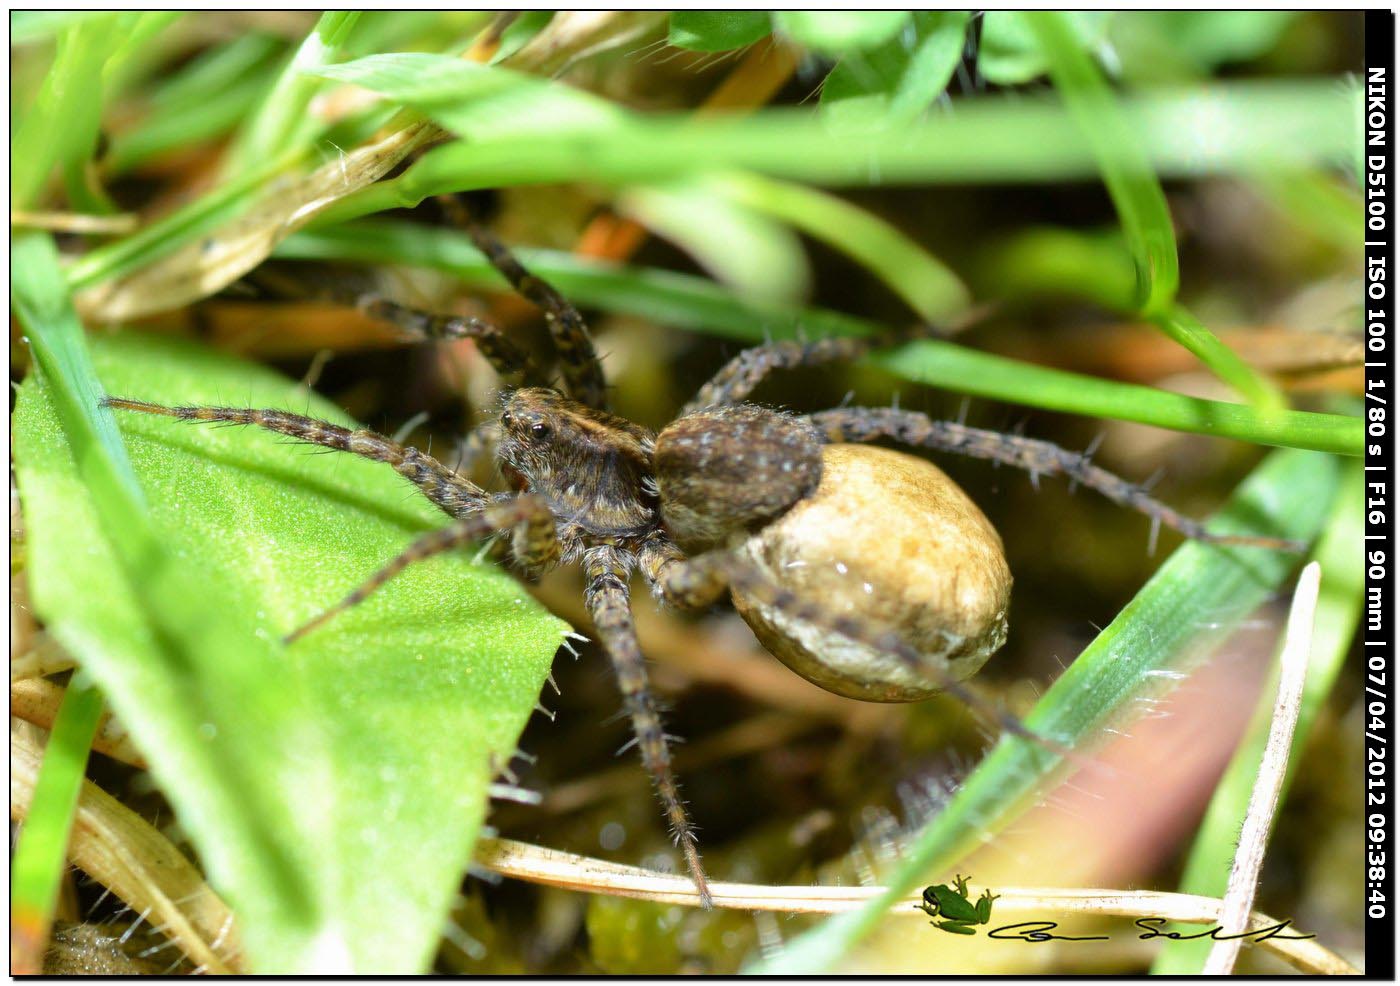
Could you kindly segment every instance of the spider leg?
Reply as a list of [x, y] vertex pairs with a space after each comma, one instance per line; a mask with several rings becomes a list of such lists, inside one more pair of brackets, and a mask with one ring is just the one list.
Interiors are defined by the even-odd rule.
[[493, 502], [443, 528], [422, 535], [335, 605], [324, 611], [288, 635], [284, 642], [291, 644], [337, 615], [357, 605], [396, 575], [413, 563], [462, 546], [501, 531], [514, 530], [513, 546], [522, 563], [529, 567], [545, 568], [559, 558], [560, 546], [555, 534], [554, 519], [546, 504], [537, 496], [527, 494]]
[[526, 385], [539, 386], [547, 384], [547, 377], [522, 349], [496, 326], [478, 318], [429, 312], [402, 304], [376, 292], [365, 292], [338, 285], [328, 285], [309, 291], [274, 272], [258, 272], [249, 278], [259, 290], [277, 297], [319, 300], [354, 308], [369, 317], [392, 325], [406, 341], [444, 341], [472, 339], [483, 356], [503, 378]]
[[1029, 471], [1033, 477], [1061, 474], [1117, 503], [1150, 517], [1155, 526], [1160, 523], [1192, 539], [1213, 544], [1299, 551], [1306, 549], [1300, 542], [1277, 538], [1209, 533], [1202, 523], [1181, 514], [1147, 494], [1145, 490], [1090, 462], [1087, 454], [1074, 453], [1044, 441], [968, 427], [957, 423], [933, 420], [923, 413], [881, 408], [849, 408], [815, 413], [806, 417], [832, 442], [864, 442], [887, 437], [911, 446], [950, 452], [1010, 465]]
[[658, 586], [664, 598], [683, 605], [690, 587], [703, 586], [710, 590], [717, 585], [744, 592], [756, 602], [784, 612], [792, 618], [832, 632], [855, 642], [887, 653], [934, 683], [939, 689], [1000, 725], [1004, 731], [1031, 741], [1051, 752], [1077, 762], [1083, 758], [1061, 744], [1031, 731], [1017, 718], [999, 707], [974, 687], [954, 679], [928, 664], [921, 654], [898, 634], [866, 620], [833, 616], [822, 602], [802, 599], [797, 594], [773, 581], [767, 574], [731, 551], [720, 549], [666, 566]]
[[483, 320], [472, 317], [433, 313], [406, 306], [381, 295], [370, 293], [360, 293], [344, 300], [366, 315], [394, 325], [410, 340], [454, 340], [468, 338], [474, 340], [479, 351], [499, 374], [507, 379], [534, 386], [545, 385], [547, 378], [524, 351], [497, 327]]
[[416, 449], [398, 444], [386, 437], [365, 429], [354, 430], [332, 423], [280, 410], [205, 406], [167, 406], [127, 398], [109, 397], [102, 400], [103, 406], [173, 417], [185, 421], [219, 422], [235, 425], [255, 425], [269, 431], [289, 436], [299, 441], [351, 453], [375, 461], [387, 463], [417, 486], [421, 492], [450, 516], [462, 517], [480, 508], [491, 499], [486, 491], [459, 476], [432, 457]]
[[809, 342], [786, 341], [772, 342], [745, 349], [734, 357], [709, 380], [680, 412], [679, 417], [713, 406], [737, 403], [744, 400], [770, 372], [857, 358], [888, 340], [877, 337], [831, 337]]
[[460, 198], [445, 194], [437, 199], [450, 220], [465, 230], [476, 246], [516, 291], [544, 312], [549, 330], [560, 358], [569, 393], [575, 399], [593, 408], [606, 409], [606, 386], [602, 367], [580, 312], [552, 286], [526, 269], [504, 244], [482, 225], [476, 223]]
[[718, 601], [729, 587], [728, 577], [721, 566], [693, 563], [678, 547], [668, 540], [647, 542], [638, 553], [639, 565], [645, 578], [663, 602], [684, 610], [701, 609]]
[[802, 340], [771, 341], [742, 351], [717, 372], [697, 393], [678, 416], [682, 416], [712, 406], [736, 403], [745, 400], [770, 372], [859, 358], [872, 350], [915, 339], [941, 335], [951, 328], [959, 328], [984, 317], [989, 310], [988, 306], [979, 306], [958, 319], [956, 325], [941, 329], [932, 325], [921, 325], [909, 331], [887, 331], [864, 337], [829, 337], [809, 342]]
[[666, 734], [647, 681], [644, 660], [637, 640], [631, 612], [626, 560], [618, 549], [604, 545], [589, 549], [583, 559], [586, 579], [586, 604], [602, 644], [614, 666], [642, 759], [665, 811], [673, 836], [683, 853], [705, 908], [712, 906], [708, 883], [698, 851], [694, 829], [682, 801], [672, 769]]

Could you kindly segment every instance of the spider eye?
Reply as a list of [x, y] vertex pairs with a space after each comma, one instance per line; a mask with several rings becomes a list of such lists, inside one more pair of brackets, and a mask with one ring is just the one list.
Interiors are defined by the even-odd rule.
[[532, 436], [537, 439], [544, 439], [550, 432], [550, 426], [544, 423], [535, 423], [530, 428]]
[[501, 424], [504, 428], [509, 429], [513, 428], [515, 422], [512, 416], [509, 412], [503, 412], [500, 419]]

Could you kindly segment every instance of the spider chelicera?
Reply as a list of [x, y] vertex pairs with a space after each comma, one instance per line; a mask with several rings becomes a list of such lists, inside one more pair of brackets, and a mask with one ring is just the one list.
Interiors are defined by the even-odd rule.
[[[603, 370], [581, 315], [560, 293], [530, 272], [454, 198], [447, 197], [442, 207], [514, 288], [544, 311], [559, 359], [563, 386], [556, 390], [522, 348], [485, 321], [424, 313], [373, 294], [344, 299], [417, 339], [472, 339], [505, 379], [517, 382], [488, 428], [501, 472], [514, 489], [490, 493], [432, 457], [369, 430], [356, 430], [281, 410], [226, 407], [168, 407], [130, 398], [108, 398], [107, 406], [194, 421], [246, 424], [390, 465], [454, 520], [448, 526], [421, 536], [337, 604], [287, 636], [289, 644], [362, 600], [401, 570], [419, 560], [502, 534], [498, 547], [528, 578], [562, 562], [583, 565], [587, 609], [616, 673], [637, 746], [704, 904], [711, 901], [694, 831], [679, 791], [661, 718], [651, 693], [630, 607], [629, 575], [638, 570], [660, 600], [691, 610], [714, 602], [728, 590], [790, 622], [884, 655], [905, 674], [916, 673], [934, 690], [944, 690], [975, 706], [986, 704], [958, 680], [972, 673], [1004, 637], [1004, 626], [992, 640], [913, 640], [872, 620], [832, 613], [822, 599], [806, 598], [740, 550], [745, 541], [814, 493], [822, 477], [824, 449], [882, 439], [1009, 464], [1039, 475], [1061, 474], [1196, 540], [1277, 548], [1294, 547], [1272, 539], [1215, 535], [1080, 455], [1042, 441], [977, 429], [899, 409], [848, 407], [803, 415], [780, 412], [745, 401], [768, 372], [858, 357], [877, 343], [858, 337], [776, 342], [743, 351], [714, 376], [672, 422], [657, 433], [607, 411]], [[1036, 739], [1014, 717], [998, 713], [1003, 728]]]

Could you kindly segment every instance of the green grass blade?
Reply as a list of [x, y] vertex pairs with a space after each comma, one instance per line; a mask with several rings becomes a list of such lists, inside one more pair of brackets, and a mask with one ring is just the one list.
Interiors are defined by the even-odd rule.
[[220, 186], [213, 191], [143, 227], [135, 233], [86, 253], [67, 268], [68, 281], [75, 291], [129, 275], [173, 253], [192, 240], [234, 219], [262, 195], [270, 178], [295, 163], [300, 153], [291, 152], [279, 160], [270, 161]]
[[1046, 56], [1053, 81], [1097, 156], [1106, 186], [1120, 218], [1136, 270], [1135, 307], [1222, 379], [1262, 410], [1280, 409], [1285, 405], [1281, 393], [1175, 302], [1180, 280], [1173, 224], [1164, 193], [1101, 73], [1080, 45], [1065, 14], [1052, 11], [1027, 11], [1020, 14], [1037, 38]]
[[301, 146], [317, 126], [314, 116], [306, 112], [312, 98], [324, 83], [315, 73], [334, 60], [360, 16], [359, 12], [329, 11], [323, 13], [310, 33], [292, 57], [257, 111], [237, 138], [228, 156], [226, 172], [231, 175]]
[[621, 190], [615, 201], [618, 211], [682, 248], [719, 281], [732, 287], [742, 296], [772, 302], [795, 302], [804, 299], [810, 290], [811, 274], [806, 252], [793, 230], [743, 201], [726, 200], [718, 183], [703, 179], [683, 179], [655, 185], [634, 186]]
[[1269, 445], [1318, 450], [1352, 456], [1361, 456], [1364, 424], [1359, 417], [1288, 410], [1260, 410], [1248, 405], [1193, 398], [1154, 388], [1050, 369], [975, 351], [940, 341], [919, 341], [873, 358], [874, 362], [910, 380], [987, 397], [1056, 410], [1122, 420]]
[[[497, 49], [490, 59], [489, 64], [495, 65], [509, 59], [522, 49], [549, 26], [555, 15], [556, 11], [546, 10], [532, 10], [521, 12], [501, 33]], [[434, 50], [452, 53], [452, 49], [434, 46]], [[385, 45], [376, 50], [384, 50]]]
[[1165, 196], [1107, 84], [1081, 46], [1064, 15], [1054, 11], [1026, 11], [1019, 14], [1039, 42], [1058, 92], [1093, 150], [1118, 213], [1137, 267], [1136, 303], [1141, 310], [1149, 312], [1162, 309], [1175, 299], [1179, 278], [1175, 238]]
[[[1306, 684], [1283, 789], [1283, 800], [1318, 714], [1336, 682], [1361, 617], [1364, 591], [1363, 559], [1357, 549], [1363, 538], [1363, 469], [1358, 461], [1345, 467], [1337, 495], [1313, 557], [1322, 567], [1322, 581]], [[1219, 782], [1195, 840], [1179, 888], [1180, 892], [1211, 897], [1223, 896], [1270, 727], [1277, 680], [1276, 670], [1261, 692], [1260, 705], [1227, 770]], [[1200, 975], [1212, 943], [1209, 939], [1173, 941], [1165, 940], [1152, 969], [1153, 975]], [[1189, 933], [1184, 926], [1173, 930]]]
[[32, 800], [15, 845], [11, 866], [11, 928], [12, 972], [41, 973], [42, 957], [56, 910], [62, 877], [67, 868], [66, 854], [74, 814], [85, 773], [89, 752], [102, 712], [103, 700], [96, 688], [74, 681], [67, 689], [49, 737]]
[[49, 40], [78, 21], [106, 16], [109, 12], [99, 10], [77, 11], [55, 11], [31, 10], [31, 11], [10, 11], [10, 44], [16, 46]]
[[67, 24], [59, 33], [55, 58], [36, 99], [11, 138], [11, 208], [22, 209], [35, 205], [55, 165], [68, 169], [73, 162], [84, 159], [96, 143], [103, 65], [119, 42], [120, 35], [112, 29], [118, 14], [99, 17], [86, 17]]
[[123, 541], [130, 558], [138, 559], [151, 548], [140, 517], [146, 504], [112, 416], [97, 407], [102, 391], [86, 348], [83, 329], [73, 311], [52, 238], [42, 233], [26, 233], [11, 240], [11, 301], [40, 372], [47, 376], [69, 444], [74, 448], [85, 482], [103, 502], [109, 523]]
[[111, 173], [121, 174], [159, 154], [171, 150], [196, 144], [231, 131], [257, 103], [269, 86], [273, 56], [281, 47], [276, 38], [252, 33], [204, 53], [152, 92], [148, 100], [149, 109], [140, 123], [115, 135], [103, 163]]
[[431, 117], [442, 126], [476, 142], [521, 138], [538, 142], [568, 133], [581, 133], [593, 137], [608, 133], [619, 127], [628, 115], [620, 108], [602, 98], [560, 83], [550, 82], [530, 74], [496, 66], [488, 66], [445, 56], [420, 53], [394, 53], [374, 55], [317, 70], [320, 76], [370, 89]]
[[[912, 381], [1018, 404], [1087, 415], [1135, 421], [1160, 427], [1266, 444], [1314, 449], [1345, 455], [1361, 455], [1364, 423], [1357, 417], [1298, 411], [1263, 414], [1246, 405], [1213, 401], [1042, 367], [944, 342], [928, 340], [911, 343], [872, 359], [879, 366]], [[873, 322], [824, 309], [766, 305], [740, 299], [706, 279], [664, 271], [605, 266], [555, 252], [521, 251], [522, 257], [579, 304], [632, 314], [665, 324], [751, 342], [794, 337], [802, 330], [812, 336], [869, 334], [886, 328]], [[485, 287], [500, 286], [499, 278], [462, 233], [382, 220], [296, 234], [279, 246], [277, 255], [290, 258], [414, 264], [447, 271], [468, 283]]]
[[[550, 182], [646, 183], [704, 170], [743, 169], [816, 184], [863, 185], [925, 181], [1054, 182], [1098, 174], [1098, 159], [1062, 106], [1046, 99], [989, 97], [961, 101], [956, 111], [852, 140], [837, 140], [826, 120], [801, 110], [767, 110], [736, 119], [629, 115], [560, 85], [506, 88], [487, 119], [482, 108], [449, 99], [441, 77], [422, 80], [427, 63], [403, 64], [391, 79], [386, 55], [369, 65], [345, 63], [322, 73], [372, 88], [422, 110], [452, 130], [469, 114], [473, 140], [453, 142], [429, 151], [401, 176], [355, 193], [326, 214], [328, 224], [392, 208], [413, 206], [433, 195], [462, 190]], [[1125, 101], [1120, 109], [1151, 168], [1166, 178], [1353, 160], [1360, 137], [1359, 90], [1330, 80], [1316, 83], [1242, 83], [1145, 94]], [[466, 71], [440, 69], [454, 84]]]
[[1204, 326], [1181, 304], [1173, 303], [1165, 310], [1148, 316], [1162, 331], [1194, 355], [1220, 379], [1231, 386], [1264, 414], [1278, 411], [1287, 405], [1281, 391], [1274, 384], [1251, 367]]
[[121, 94], [155, 71], [171, 53], [170, 36], [165, 32], [191, 12], [176, 10], [154, 10], [128, 13], [119, 25], [120, 44], [103, 67], [103, 78], [106, 94], [109, 99]]
[[[1074, 748], [1087, 748], [1105, 726], [1130, 714], [1136, 701], [1156, 693], [1164, 676], [1180, 673], [1201, 660], [1280, 586], [1297, 565], [1296, 555], [1252, 549], [1226, 549], [1188, 542], [1178, 549], [1144, 587], [1048, 691], [1025, 721], [1032, 730]], [[1019, 738], [1003, 737], [942, 811], [914, 839], [884, 893], [860, 910], [823, 923], [792, 941], [780, 955], [751, 971], [784, 975], [831, 973], [849, 949], [884, 919], [890, 907], [926, 879], [944, 871], [1029, 806], [1057, 768], [1060, 758]], [[1271, 454], [1241, 487], [1210, 527], [1221, 532], [1259, 532], [1310, 541], [1319, 531], [1338, 487], [1338, 460], [1320, 454], [1289, 450]]]
[[716, 180], [719, 191], [750, 208], [766, 213], [858, 261], [888, 285], [926, 322], [937, 323], [966, 310], [971, 305], [970, 293], [954, 272], [897, 228], [869, 212], [831, 194], [796, 183], [783, 182], [751, 174], [735, 173]]
[[[1022, 231], [990, 252], [983, 263], [978, 280], [1011, 298], [1028, 299], [1057, 296], [1087, 299], [1128, 316], [1137, 314], [1132, 299], [1133, 265], [1119, 238], [1045, 226]], [[1269, 416], [1285, 406], [1278, 389], [1246, 364], [1180, 304], [1174, 304], [1149, 319], [1241, 392], [1250, 396], [1262, 415]], [[1361, 216], [1358, 202], [1353, 201], [1352, 230], [1360, 228]], [[1327, 203], [1339, 211], [1342, 204], [1332, 199]]]

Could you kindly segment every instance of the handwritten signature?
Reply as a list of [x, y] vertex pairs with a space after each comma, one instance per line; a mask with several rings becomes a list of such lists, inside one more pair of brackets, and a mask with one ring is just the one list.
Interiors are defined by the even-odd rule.
[[[1313, 934], [1283, 934], [1292, 922], [1285, 920], [1267, 927], [1233, 934], [1225, 934], [1222, 927], [1216, 926], [1199, 932], [1185, 933], [1162, 929], [1169, 919], [1161, 918], [1139, 918], [1133, 923], [1144, 932], [1137, 936], [1142, 941], [1160, 938], [1172, 940], [1192, 940], [1204, 938], [1215, 940], [1246, 939], [1258, 942], [1274, 938], [1289, 940], [1303, 940], [1315, 938]], [[1081, 941], [1110, 940], [1108, 935], [1071, 936], [1052, 933], [1059, 927], [1058, 922], [1041, 920], [1022, 922], [991, 929], [986, 937], [1001, 940], [1013, 940], [1037, 943], [1052, 941]]]

